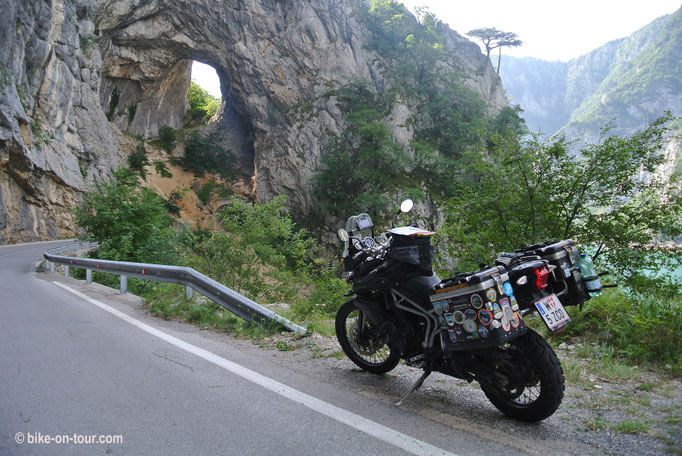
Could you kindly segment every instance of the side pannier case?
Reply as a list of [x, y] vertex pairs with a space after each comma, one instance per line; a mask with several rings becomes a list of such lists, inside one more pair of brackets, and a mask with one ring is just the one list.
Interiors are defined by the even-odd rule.
[[522, 249], [521, 252], [528, 254], [538, 255], [541, 259], [545, 260], [551, 265], [557, 266], [551, 280], [554, 293], [558, 296], [561, 302], [564, 306], [581, 305], [590, 298], [583, 282], [579, 266], [580, 257], [577, 247], [573, 241], [569, 239], [556, 242], [551, 242], [539, 244]]
[[445, 349], [453, 351], [498, 346], [526, 332], [526, 327], [518, 311], [519, 307], [509, 280], [509, 276], [504, 267], [498, 266], [474, 273], [459, 275], [454, 278], [446, 280], [437, 286], [434, 292], [430, 297], [434, 313], [441, 329], [441, 337]]

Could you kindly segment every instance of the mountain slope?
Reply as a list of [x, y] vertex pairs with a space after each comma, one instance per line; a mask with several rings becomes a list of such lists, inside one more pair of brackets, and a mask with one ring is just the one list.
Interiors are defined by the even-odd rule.
[[524, 111], [527, 122], [533, 132], [539, 130], [548, 135], [561, 131], [570, 137], [593, 141], [597, 139], [601, 128], [610, 123], [614, 126], [614, 133], [629, 134], [640, 129], [668, 109], [677, 115], [682, 114], [682, 16], [681, 9], [674, 13], [657, 19], [628, 37], [613, 41], [587, 54], [569, 62], [548, 62], [536, 59], [506, 57], [502, 62], [500, 72], [507, 94], [514, 104], [520, 104]]

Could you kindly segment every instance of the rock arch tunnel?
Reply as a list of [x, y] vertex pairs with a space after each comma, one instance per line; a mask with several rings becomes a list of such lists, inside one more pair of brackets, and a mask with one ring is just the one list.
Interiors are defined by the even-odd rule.
[[[122, 130], [136, 135], [155, 136], [160, 126], [180, 127], [186, 108], [186, 95], [190, 82], [190, 67], [193, 59], [214, 67], [220, 79], [224, 103], [218, 113], [218, 120], [208, 127], [235, 152], [242, 169], [249, 169], [254, 174], [256, 197], [263, 201], [279, 194], [288, 194], [291, 208], [302, 210], [309, 205], [308, 181], [318, 163], [321, 150], [329, 134], [338, 131], [341, 120], [336, 108], [321, 96], [329, 83], [337, 83], [360, 77], [370, 80], [377, 78], [379, 74], [362, 42], [362, 28], [354, 21], [350, 2], [319, 0], [307, 2], [284, 0], [182, 0], [171, 2], [131, 0], [105, 1], [98, 14], [97, 30], [102, 57], [102, 83], [100, 87], [100, 102], [108, 117]], [[317, 115], [301, 119], [294, 108], [314, 100]]]

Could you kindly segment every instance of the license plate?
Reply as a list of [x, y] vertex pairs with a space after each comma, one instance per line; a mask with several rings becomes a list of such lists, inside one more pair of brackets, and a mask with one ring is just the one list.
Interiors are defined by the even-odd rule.
[[571, 321], [570, 317], [556, 295], [552, 294], [534, 303], [540, 315], [550, 330], [555, 331], [563, 327]]

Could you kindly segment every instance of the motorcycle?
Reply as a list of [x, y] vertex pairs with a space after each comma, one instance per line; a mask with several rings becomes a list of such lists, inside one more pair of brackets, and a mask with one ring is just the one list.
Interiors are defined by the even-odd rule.
[[395, 227], [397, 216], [411, 211], [414, 202], [405, 199], [391, 222], [391, 229], [375, 239], [373, 222], [367, 213], [351, 216], [338, 236], [343, 245], [343, 278], [354, 286], [347, 296], [356, 295], [339, 308], [335, 321], [336, 336], [345, 354], [361, 369], [376, 374], [388, 373], [403, 360], [407, 365], [423, 369], [424, 373], [395, 405], [399, 405], [418, 388], [433, 371], [471, 382], [476, 381], [492, 404], [507, 416], [524, 422], [537, 422], [549, 417], [558, 409], [564, 395], [564, 378], [561, 365], [551, 346], [539, 335], [525, 325], [524, 316], [536, 310], [551, 331], [562, 330], [571, 320], [562, 303], [581, 304], [602, 289], [598, 276], [570, 240], [535, 245], [514, 252], [500, 254], [493, 265], [475, 272], [459, 273], [443, 281], [433, 271], [434, 250], [431, 244], [433, 232], [420, 229], [414, 225]]

